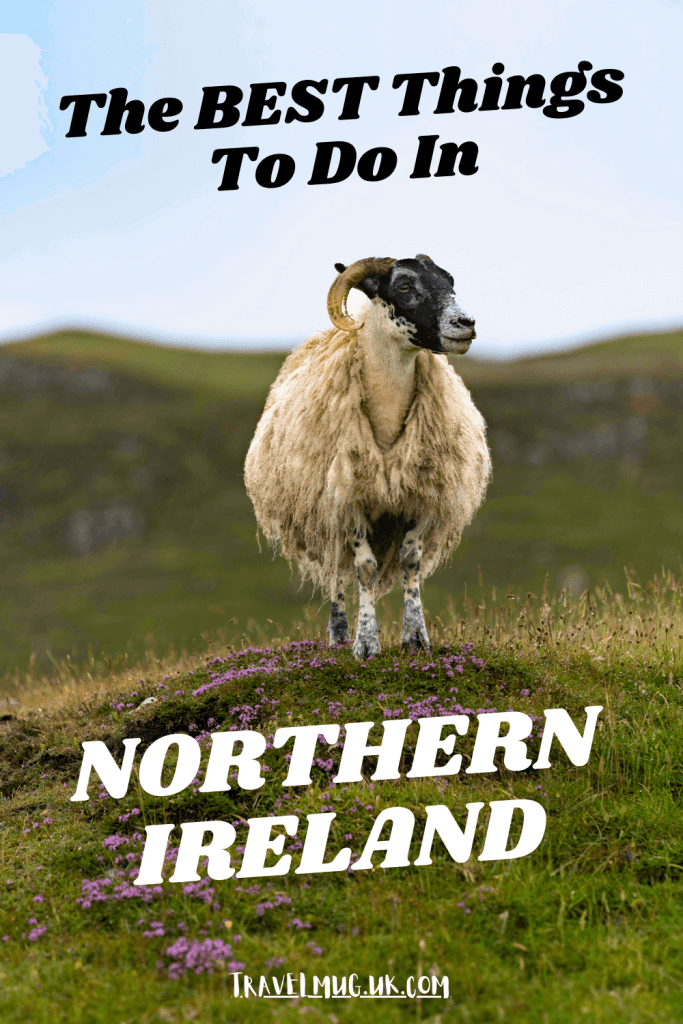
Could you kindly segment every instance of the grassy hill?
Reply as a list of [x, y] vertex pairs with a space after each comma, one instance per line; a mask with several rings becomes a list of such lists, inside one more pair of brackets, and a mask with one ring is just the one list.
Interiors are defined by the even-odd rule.
[[[489, 496], [451, 565], [425, 587], [433, 651], [406, 654], [397, 647], [398, 597], [385, 598], [380, 610], [382, 654], [359, 665], [345, 646], [329, 648], [316, 635], [326, 619], [282, 562], [257, 549], [254, 520], [241, 480], [243, 458], [282, 354], [201, 353], [75, 333], [5, 347], [0, 352], [0, 638], [6, 675], [0, 732], [0, 1020], [89, 1024], [300, 1021], [559, 1024], [676, 1024], [683, 1016], [680, 907], [683, 842], [680, 808], [682, 782], [683, 580], [677, 570], [683, 529], [681, 334], [615, 341], [552, 357], [506, 364], [457, 363], [488, 421], [495, 471]], [[250, 880], [202, 878], [187, 885], [169, 882], [182, 821], [228, 821], [237, 829], [233, 864], [239, 869], [249, 817], [295, 814], [301, 826], [284, 847], [298, 865], [307, 814], [335, 811], [327, 860], [345, 845], [360, 854], [375, 817], [389, 806], [411, 809], [417, 825], [407, 867], [368, 870]], [[139, 752], [169, 732], [197, 736], [205, 764], [212, 732], [252, 728], [266, 737], [264, 787], [203, 794], [193, 782], [175, 797], [152, 797], [133, 782], [125, 798], [112, 800], [92, 778], [88, 803], [72, 803], [85, 740], [101, 739], [119, 760], [127, 737], [142, 737]], [[509, 771], [498, 755], [496, 773], [466, 774], [478, 712], [513, 709], [534, 716], [529, 755], [537, 753], [544, 709], [565, 708], [582, 729], [585, 706], [603, 705], [589, 763], [577, 768], [554, 744], [550, 770]], [[287, 751], [271, 746], [278, 726], [374, 721], [369, 743], [380, 743], [383, 719], [411, 718], [398, 779], [373, 783], [374, 761], [366, 758], [361, 782], [335, 786], [340, 745], [321, 750], [309, 786], [282, 789]], [[272, 979], [350, 975], [449, 980], [448, 1000], [234, 1000], [232, 970]], [[547, 812], [546, 836], [538, 850], [520, 860], [479, 862], [490, 802], [512, 798], [539, 801]], [[408, 779], [419, 717], [463, 713], [472, 719], [468, 734], [457, 741], [464, 762], [458, 775]], [[428, 806], [445, 805], [463, 826], [466, 802], [484, 802], [470, 860], [456, 863], [437, 839], [429, 866], [414, 866]], [[175, 825], [163, 885], [133, 889], [146, 824]]]
[[[329, 648], [311, 636], [246, 650], [221, 648], [213, 658], [152, 663], [144, 670], [62, 670], [59, 681], [23, 695], [23, 705], [0, 718], [0, 943], [0, 1020], [36, 1024], [299, 1022], [302, 1018], [343, 1023], [544, 1024], [675, 1024], [683, 1018], [683, 936], [680, 913], [683, 829], [680, 807], [683, 757], [681, 579], [661, 574], [643, 591], [555, 599], [470, 602], [466, 613], [431, 629], [433, 651], [405, 654], [385, 631], [382, 654], [359, 665], [345, 645]], [[84, 740], [101, 739], [120, 761], [125, 737], [142, 737], [136, 761], [152, 741], [170, 733], [194, 734], [202, 749], [202, 777], [213, 732], [252, 729], [265, 736], [263, 788], [224, 791], [203, 793], [195, 781], [174, 796], [151, 796], [141, 791], [135, 774], [123, 798], [111, 798], [92, 774], [88, 802], [73, 802]], [[209, 879], [202, 858], [197, 883], [171, 883], [182, 822], [226, 821], [236, 828], [230, 867], [240, 870], [249, 818], [295, 815], [297, 835], [283, 835], [292, 870], [276, 877]], [[536, 759], [545, 708], [565, 708], [582, 731], [588, 705], [602, 705], [589, 762], [577, 768], [554, 740], [549, 769], [510, 771], [497, 751], [494, 773], [467, 774], [480, 712], [513, 709], [534, 717], [528, 757]], [[334, 784], [343, 742], [320, 746], [310, 785], [283, 789], [288, 748], [273, 748], [273, 733], [282, 726], [373, 721], [369, 744], [380, 743], [386, 718], [410, 719], [397, 779], [372, 782], [375, 760], [367, 757], [360, 782]], [[416, 819], [408, 866], [384, 869], [384, 853], [375, 854], [373, 869], [296, 875], [309, 814], [334, 812], [326, 862], [347, 847], [356, 862], [380, 811], [405, 807]], [[388, 973], [400, 994], [409, 978], [448, 980], [447, 999], [234, 999], [233, 970], [267, 981], [270, 997], [287, 974], [305, 973], [310, 995], [314, 978], [358, 976], [362, 991]], [[540, 848], [520, 859], [479, 861], [491, 802], [513, 798], [540, 802], [548, 817]], [[419, 718], [451, 714], [469, 715], [471, 728], [455, 742], [464, 762], [458, 775], [408, 778]], [[469, 860], [456, 863], [437, 837], [428, 866], [415, 866], [428, 806], [446, 806], [463, 828], [467, 802], [483, 803]], [[173, 825], [162, 885], [136, 888], [145, 825]], [[172, 752], [163, 778], [166, 786], [175, 770]]]
[[[248, 636], [262, 643], [280, 630], [291, 635], [297, 621], [315, 630], [326, 626], [325, 609], [291, 578], [287, 564], [258, 548], [253, 514], [241, 478], [244, 456], [283, 353], [227, 353], [177, 349], [77, 332], [65, 332], [0, 348], [0, 551], [4, 580], [0, 596], [0, 673], [44, 672], [67, 656], [75, 663], [125, 657], [135, 663], [151, 648], [160, 653], [204, 644], [210, 635]], [[495, 472], [487, 500], [451, 564], [425, 586], [425, 604], [433, 618], [460, 608], [464, 594], [479, 601], [488, 585], [502, 601], [509, 589], [540, 593], [547, 575], [549, 588], [579, 592], [607, 581], [614, 591], [625, 591], [624, 565], [633, 565], [635, 581], [648, 579], [662, 564], [678, 570], [683, 536], [683, 479], [679, 471], [683, 418], [683, 333], [612, 340], [562, 354], [491, 365], [464, 357], [455, 361], [488, 422]], [[383, 601], [379, 619], [388, 625], [400, 615], [397, 594]]]

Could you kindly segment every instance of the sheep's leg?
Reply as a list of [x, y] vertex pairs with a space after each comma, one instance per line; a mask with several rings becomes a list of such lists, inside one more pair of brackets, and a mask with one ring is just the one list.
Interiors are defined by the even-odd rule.
[[331, 643], [342, 643], [350, 640], [349, 625], [345, 605], [345, 595], [343, 587], [334, 579], [331, 588], [331, 605], [330, 618], [328, 626], [328, 632]]
[[404, 648], [410, 647], [428, 649], [430, 645], [425, 623], [420, 594], [419, 577], [423, 546], [423, 531], [416, 527], [406, 534], [399, 555], [399, 564], [403, 570], [404, 588], [404, 610], [401, 643]]
[[354, 542], [355, 569], [359, 587], [359, 602], [357, 630], [352, 650], [356, 659], [361, 660], [371, 655], [380, 654], [380, 649], [374, 602], [374, 589], [377, 577], [377, 562], [368, 542], [365, 527], [360, 527], [355, 530]]

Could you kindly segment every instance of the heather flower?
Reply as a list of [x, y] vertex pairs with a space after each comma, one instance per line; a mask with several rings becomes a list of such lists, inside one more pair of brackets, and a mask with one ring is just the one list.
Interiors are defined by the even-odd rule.
[[215, 891], [211, 886], [209, 877], [204, 877], [197, 882], [189, 883], [183, 886], [183, 891], [184, 895], [196, 898], [207, 904], [213, 903]]
[[137, 816], [141, 813], [139, 808], [135, 807], [128, 812], [118, 817], [118, 822], [124, 822], [128, 820], [133, 816]]
[[291, 898], [281, 894], [277, 894], [272, 901], [266, 901], [256, 905], [254, 909], [258, 916], [263, 916], [266, 910], [274, 909], [279, 906], [291, 906]]
[[166, 949], [164, 955], [172, 959], [167, 968], [163, 961], [159, 961], [158, 966], [162, 969], [167, 969], [169, 979], [176, 979], [189, 971], [199, 974], [204, 973], [213, 974], [217, 963], [227, 961], [227, 967], [229, 972], [242, 970], [246, 965], [237, 961], [228, 961], [232, 954], [232, 947], [220, 939], [213, 939], [207, 938], [203, 941], [195, 939], [189, 939], [183, 936], [172, 945]]
[[117, 833], [116, 833], [104, 839], [102, 844], [105, 849], [116, 850], [120, 845], [130, 843], [128, 838]]
[[162, 922], [150, 922], [150, 929], [142, 933], [144, 938], [152, 938], [164, 936], [165, 932], [164, 927]]

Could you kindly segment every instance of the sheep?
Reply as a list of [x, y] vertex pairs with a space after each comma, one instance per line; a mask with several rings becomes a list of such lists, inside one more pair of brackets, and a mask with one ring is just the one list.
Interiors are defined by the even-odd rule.
[[[430, 649], [420, 596], [420, 584], [450, 556], [484, 498], [491, 466], [484, 421], [462, 380], [451, 367], [446, 353], [466, 353], [475, 335], [474, 323], [456, 303], [452, 276], [421, 253], [413, 259], [366, 258], [348, 266], [334, 264], [338, 274], [328, 293], [328, 312], [334, 327], [312, 336], [290, 354], [272, 386], [246, 458], [245, 483], [259, 526], [272, 547], [297, 564], [302, 580], [309, 579], [330, 596], [331, 607], [328, 632], [332, 644], [350, 640], [344, 593], [356, 574], [359, 606], [353, 654], [359, 661], [381, 652], [374, 603], [403, 579], [404, 605], [402, 647]], [[368, 298], [358, 323], [348, 315], [345, 303], [353, 286]]]

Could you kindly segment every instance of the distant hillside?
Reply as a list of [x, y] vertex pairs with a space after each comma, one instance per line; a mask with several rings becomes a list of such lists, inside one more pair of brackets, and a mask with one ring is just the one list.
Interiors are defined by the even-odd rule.
[[[0, 550], [4, 581], [0, 597], [0, 672], [24, 668], [32, 655], [45, 667], [68, 654], [78, 662], [92, 655], [141, 657], [147, 647], [188, 646], [217, 629], [271, 637], [277, 630], [271, 619], [289, 633], [295, 618], [325, 625], [325, 609], [291, 578], [287, 564], [258, 549], [254, 519], [242, 482], [242, 463], [266, 395], [286, 353], [229, 353], [176, 349], [83, 333], [63, 333], [0, 347]], [[683, 424], [683, 332], [601, 342], [570, 352], [507, 363], [484, 363], [462, 358], [454, 360], [488, 421], [495, 473], [487, 501], [467, 533], [453, 562], [425, 586], [426, 604], [432, 615], [440, 614], [466, 590], [471, 597], [482, 593], [479, 580], [502, 589], [522, 587], [540, 593], [546, 574], [551, 588], [581, 589], [608, 581], [614, 590], [624, 590], [623, 565], [632, 563], [643, 580], [665, 565], [679, 571], [683, 529], [683, 480], [679, 469]], [[399, 614], [400, 602], [394, 594], [380, 612], [389, 622]]]
[[[266, 392], [287, 352], [232, 352], [166, 346], [80, 331], [61, 331], [33, 339], [0, 345], [0, 356], [82, 365], [104, 365], [166, 387], [178, 387], [220, 394], [226, 397], [256, 397], [257, 392]], [[557, 352], [507, 361], [487, 360], [471, 356], [453, 357], [453, 364], [468, 383], [544, 382], [549, 383], [595, 376], [626, 376], [646, 374], [663, 380], [683, 374], [683, 330], [628, 336], [596, 342]]]
[[548, 383], [583, 380], [598, 377], [614, 378], [645, 375], [659, 379], [679, 378], [683, 373], [683, 330], [668, 332], [628, 336], [596, 342], [557, 352], [513, 360], [509, 362], [476, 360], [465, 356], [467, 367], [460, 372], [468, 382], [495, 383]]
[[265, 395], [288, 352], [228, 352], [165, 346], [93, 333], [74, 331], [63, 331], [29, 340], [0, 346], [0, 357], [54, 363], [72, 368], [100, 366], [164, 388], [189, 390], [198, 394], [227, 398], [259, 398]]

